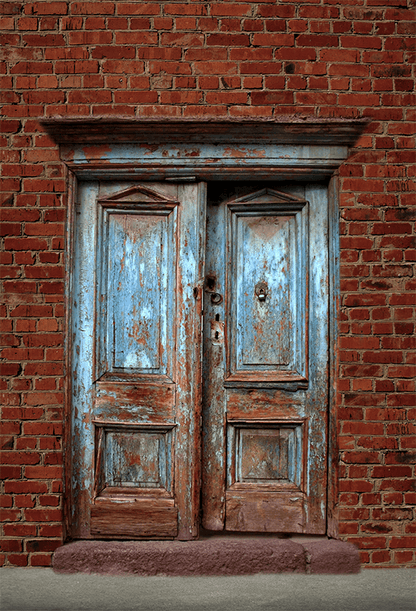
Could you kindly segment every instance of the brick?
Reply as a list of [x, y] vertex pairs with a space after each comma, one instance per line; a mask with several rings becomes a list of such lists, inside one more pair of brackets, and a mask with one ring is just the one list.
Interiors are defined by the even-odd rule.
[[[263, 31], [264, 26], [264, 22], [260, 20], [256, 19], [245, 19], [242, 26], [244, 30], [249, 32], [258, 31]], [[286, 23], [282, 20], [276, 20], [280, 22], [279, 23], [283, 29], [281, 31], [286, 31]], [[265, 23], [273, 23], [275, 20], [273, 20]], [[241, 22], [237, 21], [238, 25]], [[266, 27], [267, 30], [267, 24]]]
[[30, 349], [16, 348], [6, 348], [2, 350], [1, 354], [3, 358], [11, 360], [15, 360], [19, 361], [26, 360], [38, 360], [43, 358], [44, 352], [42, 348], [36, 349]]
[[[194, 63], [194, 70], [195, 74], [200, 75], [221, 75], [223, 76], [236, 74], [238, 69], [236, 62], [231, 62], [221, 61], [209, 62], [202, 61]], [[181, 73], [190, 73], [190, 69], [189, 66], [184, 66], [185, 70], [189, 69], [189, 72], [184, 71]]]
[[339, 490], [342, 492], [358, 492], [356, 493], [365, 492], [371, 492], [373, 489], [373, 485], [371, 482], [364, 480], [339, 480]]
[[197, 16], [207, 15], [207, 7], [201, 4], [179, 4], [167, 4], [169, 3], [163, 5], [163, 11], [165, 15], [199, 15]]
[[34, 382], [35, 386], [35, 390], [56, 390], [56, 383], [55, 379], [50, 378], [46, 378], [46, 379], [39, 380], [35, 380]]
[[389, 467], [385, 466], [381, 467], [374, 467], [371, 473], [371, 477], [379, 478], [392, 477], [412, 477], [412, 468], [409, 466], [404, 466], [400, 467], [394, 466]]
[[6, 537], [32, 537], [36, 535], [36, 526], [33, 524], [19, 524], [21, 523], [13, 524], [8, 524], [4, 523], [3, 526], [4, 533]]
[[40, 449], [61, 449], [61, 439], [58, 437], [49, 437], [45, 438], [40, 438], [39, 441], [39, 445]]
[[[241, 64], [240, 69], [241, 74], [260, 74], [264, 75], [269, 74], [280, 74], [282, 66], [281, 63], [275, 62], [245, 62]], [[284, 88], [284, 77], [280, 77], [282, 88]], [[266, 82], [269, 83], [269, 81]]]
[[285, 104], [293, 104], [293, 92], [285, 91], [279, 92], [275, 91], [265, 92], [254, 91], [251, 95], [251, 100], [253, 105]]
[[56, 495], [44, 495], [39, 497], [39, 502], [41, 506], [50, 506], [57, 507], [60, 503], [60, 496]]
[[9, 554], [7, 558], [9, 563], [15, 566], [21, 566], [19, 567], [27, 566], [28, 562], [28, 555], [26, 554]]
[[66, 43], [62, 34], [49, 34], [45, 35], [39, 34], [23, 34], [23, 44], [35, 47], [57, 46], [62, 46]]
[[364, 520], [369, 519], [370, 515], [369, 509], [365, 508], [355, 508], [353, 509], [349, 508], [345, 508], [339, 510], [339, 516], [341, 520]]
[[117, 15], [160, 15], [161, 7], [154, 3], [123, 3], [119, 2], [117, 5]]
[[53, 552], [58, 547], [63, 544], [60, 539], [53, 540], [53, 539], [34, 539], [28, 540], [25, 544], [27, 552]]
[[313, 48], [289, 48], [283, 47], [276, 50], [275, 59], [291, 61], [292, 60], [297, 61], [295, 60], [303, 61], [307, 60], [311, 61], [315, 61], [317, 57], [316, 50]]
[[410, 549], [409, 551], [396, 551], [394, 554], [394, 558], [396, 563], [405, 565], [406, 564], [412, 562], [413, 558], [413, 553]]
[[52, 554], [48, 553], [50, 554], [31, 554], [30, 559], [30, 566], [40, 566], [47, 567], [51, 565], [52, 558]]
[[321, 49], [327, 47], [339, 47], [339, 40], [338, 36], [324, 35], [317, 35], [301, 34], [297, 37], [296, 44], [301, 47], [317, 47]]
[[416, 305], [416, 295], [414, 294], [401, 294], [403, 295], [397, 294], [399, 295], [392, 295], [389, 299], [390, 306], [391, 305]]
[[374, 523], [368, 523], [360, 525], [360, 531], [363, 533], [374, 533], [379, 534], [386, 533], [390, 533], [393, 531], [393, 527], [391, 525], [384, 523], [376, 522]]
[[18, 418], [22, 420], [31, 420], [39, 418], [43, 416], [43, 409], [39, 408], [3, 408], [3, 418], [7, 420], [8, 419], [14, 420]]
[[386, 537], [358, 537], [351, 540], [354, 544], [360, 548], [358, 549], [369, 549], [386, 548]]
[[69, 33], [69, 43], [72, 45], [103, 45], [111, 43], [113, 36], [111, 32], [79, 31], [74, 31]]
[[178, 33], [161, 33], [161, 39], [162, 45], [172, 46], [193, 47], [204, 46], [204, 35], [197, 33]]
[[393, 449], [397, 448], [397, 440], [393, 438], [381, 437], [360, 437], [357, 441], [357, 446], [369, 449]]
[[[5, 392], [0, 394], [0, 401], [1, 401], [3, 405], [19, 405], [20, 403], [20, 398], [18, 393], [9, 393]], [[8, 353], [5, 349], [2, 354], [7, 355]]]
[[71, 13], [74, 15], [88, 15], [92, 14], [105, 15], [110, 15], [114, 14], [115, 10], [115, 4], [111, 2], [71, 2]]
[[29, 522], [58, 522], [62, 520], [62, 511], [59, 509], [27, 509], [25, 512], [25, 519]]
[[229, 104], [234, 103], [243, 104], [247, 103], [248, 99], [247, 93], [243, 92], [238, 92], [234, 91], [226, 92], [218, 91], [220, 92], [210, 92], [206, 94], [206, 101], [211, 104]]
[[48, 266], [41, 266], [31, 267], [26, 269], [26, 278], [35, 278], [39, 279], [50, 278], [64, 278], [64, 270], [62, 266], [55, 266], [52, 265]]
[[387, 550], [383, 550], [385, 551], [381, 551], [373, 552], [373, 553], [371, 557], [373, 563], [385, 563], [390, 562], [391, 558], [391, 553]]
[[62, 537], [62, 525], [40, 525], [39, 530], [39, 535], [42, 537]]
[[5, 508], [11, 508], [13, 504], [13, 498], [11, 495], [3, 494], [1, 495], [0, 496], [0, 507]]
[[375, 349], [379, 348], [380, 344], [380, 340], [375, 337], [343, 337], [339, 339], [341, 348], [362, 350], [363, 349]]
[[20, 250], [24, 251], [33, 250], [48, 250], [48, 245], [46, 240], [34, 238], [5, 238], [4, 245], [5, 250]]
[[408, 492], [410, 493], [405, 493], [404, 497], [405, 501], [405, 503], [410, 504], [416, 504], [416, 493], [414, 492]]
[[390, 542], [390, 547], [394, 549], [397, 548], [415, 548], [416, 546], [416, 537], [392, 537], [391, 541]]
[[39, 453], [35, 452], [19, 452], [14, 451], [10, 452], [2, 452], [2, 459], [5, 464], [24, 465], [38, 464], [40, 461], [40, 457]]
[[[115, 37], [115, 41], [117, 45], [155, 45], [158, 41], [158, 36], [156, 32], [116, 32]], [[136, 51], [135, 46], [130, 47], [102, 47], [96, 55], [92, 55], [93, 57], [120, 58], [131, 58], [135, 57]]]
[[[357, 434], [378, 435], [382, 435], [384, 430], [384, 424], [382, 423], [353, 422], [349, 421], [342, 424], [342, 432], [345, 433]], [[354, 398], [359, 397], [357, 402], [361, 401], [360, 395], [353, 395]], [[371, 404], [370, 400], [369, 402], [370, 406]]]
[[56, 422], [25, 422], [23, 426], [25, 435], [62, 435], [62, 423]]
[[68, 6], [67, 2], [55, 2], [41, 2], [25, 3], [24, 10], [25, 14], [32, 15], [66, 15], [68, 10]]
[[15, 497], [15, 506], [19, 508], [31, 508], [35, 506], [35, 499], [30, 495], [20, 495]]
[[42, 393], [32, 392], [27, 394], [25, 398], [25, 404], [33, 406], [42, 405], [54, 405], [61, 404], [63, 399], [62, 393]]
[[132, 91], [133, 92], [115, 92], [114, 97], [115, 103], [119, 103], [140, 104], [149, 104], [157, 102], [158, 96], [157, 92], [152, 92], [140, 91], [136, 92]]
[[360, 295], [350, 295], [345, 297], [344, 302], [345, 307], [356, 307], [384, 305], [386, 304], [386, 296], [382, 294], [362, 294]]
[[356, 523], [341, 522], [339, 525], [339, 533], [340, 535], [353, 534], [358, 534], [358, 524]]
[[202, 95], [200, 92], [188, 91], [168, 91], [160, 93], [161, 102], [165, 104], [195, 104], [199, 103], [202, 99]]
[[257, 33], [253, 35], [252, 42], [253, 46], [276, 46], [280, 47], [287, 46], [289, 47], [294, 45], [294, 34], [283, 34], [279, 32], [277, 33]]
[[62, 454], [61, 452], [52, 452], [46, 454], [44, 460], [45, 465], [54, 465], [58, 464], [58, 465], [63, 463], [63, 459]]
[[250, 15], [251, 11], [250, 7], [246, 4], [229, 3], [225, 4], [221, 3], [213, 3], [210, 8], [210, 14], [215, 17], [240, 17]]
[[381, 502], [381, 495], [372, 493], [370, 494], [364, 494], [361, 496], [361, 500], [364, 505], [379, 505]]

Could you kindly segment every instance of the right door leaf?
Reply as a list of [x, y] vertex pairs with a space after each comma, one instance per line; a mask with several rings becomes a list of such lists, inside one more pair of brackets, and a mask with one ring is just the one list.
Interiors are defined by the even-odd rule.
[[214, 530], [266, 532], [324, 533], [326, 520], [326, 440], [328, 377], [328, 286], [327, 201], [325, 187], [297, 187], [283, 191], [267, 188], [254, 190], [239, 198], [225, 198], [208, 208], [206, 272], [215, 282], [215, 291], [225, 296], [219, 305], [207, 299], [206, 314], [209, 320], [224, 321], [224, 342], [214, 342], [211, 334], [204, 332], [204, 376], [203, 527]]

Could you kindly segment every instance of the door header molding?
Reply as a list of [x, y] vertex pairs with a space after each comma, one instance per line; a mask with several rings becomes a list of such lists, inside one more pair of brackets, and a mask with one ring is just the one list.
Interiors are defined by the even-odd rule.
[[78, 178], [86, 180], [103, 179], [179, 180], [191, 177], [201, 180], [320, 180], [329, 178], [347, 157], [349, 147], [353, 145], [368, 123], [367, 119], [282, 119], [242, 120], [130, 119], [117, 117], [55, 118], [38, 120], [60, 146], [61, 159]]
[[173, 118], [165, 119], [97, 116], [98, 117], [60, 117], [40, 118], [39, 121], [58, 144], [104, 143], [124, 143], [128, 142], [141, 143], [220, 143], [225, 144], [246, 143], [338, 145], [352, 146], [368, 123], [369, 119], [322, 119], [310, 117], [273, 119], [269, 118], [255, 119], [199, 119]]

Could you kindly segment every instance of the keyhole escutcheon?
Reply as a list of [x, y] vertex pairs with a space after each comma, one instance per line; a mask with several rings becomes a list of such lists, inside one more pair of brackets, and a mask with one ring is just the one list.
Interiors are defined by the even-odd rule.
[[262, 281], [258, 282], [255, 286], [255, 294], [260, 302], [264, 302], [265, 301], [268, 294], [268, 286], [266, 282]]

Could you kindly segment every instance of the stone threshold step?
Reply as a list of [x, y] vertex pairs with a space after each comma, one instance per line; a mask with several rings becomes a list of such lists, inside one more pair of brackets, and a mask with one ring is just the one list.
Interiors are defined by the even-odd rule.
[[205, 575], [226, 576], [262, 573], [352, 574], [360, 572], [360, 562], [357, 548], [349, 543], [333, 539], [294, 541], [290, 539], [252, 537], [233, 538], [214, 537], [206, 539], [186, 542], [178, 541], [119, 541], [87, 540], [68, 543], [56, 549], [53, 559], [53, 570], [58, 573], [134, 574], [141, 576], [165, 575], [170, 576], [200, 576]]

